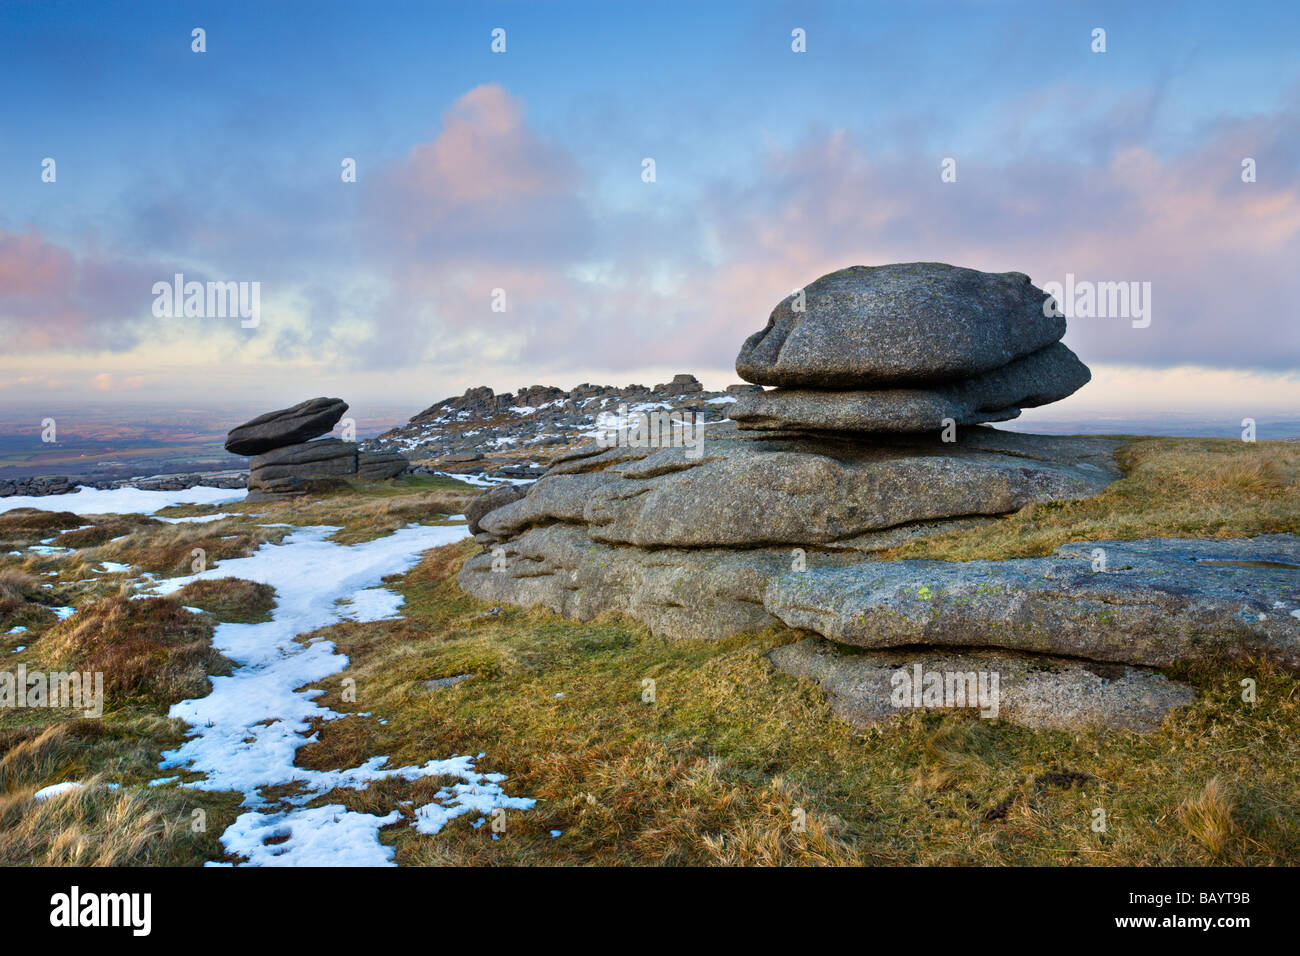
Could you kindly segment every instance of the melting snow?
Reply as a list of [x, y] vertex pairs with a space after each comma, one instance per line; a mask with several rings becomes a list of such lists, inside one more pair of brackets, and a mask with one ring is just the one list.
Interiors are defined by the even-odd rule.
[[[193, 734], [178, 749], [164, 753], [161, 769], [184, 769], [205, 775], [179, 786], [243, 792], [247, 809], [221, 837], [225, 849], [262, 865], [388, 865], [394, 850], [379, 843], [378, 830], [401, 819], [397, 811], [381, 817], [346, 810], [342, 805], [302, 809], [312, 798], [338, 787], [365, 789], [375, 779], [444, 776], [461, 780], [438, 791], [433, 802], [414, 811], [414, 826], [422, 833], [435, 833], [449, 820], [468, 812], [531, 808], [533, 799], [510, 797], [500, 787], [503, 775], [477, 772], [469, 755], [429, 761], [421, 766], [387, 767], [388, 757], [379, 755], [354, 768], [324, 771], [293, 766], [297, 749], [316, 740], [311, 721], [347, 717], [315, 702], [321, 691], [297, 689], [343, 671], [349, 661], [325, 638], [298, 643], [294, 638], [349, 618], [362, 622], [390, 617], [401, 603], [400, 597], [379, 586], [384, 577], [410, 570], [424, 550], [465, 538], [467, 528], [460, 526], [408, 526], [384, 538], [349, 546], [326, 540], [335, 527], [309, 527], [292, 532], [279, 544], [265, 544], [251, 557], [226, 560], [198, 574], [161, 581], [152, 590], [159, 595], [174, 593], [192, 580], [237, 577], [271, 585], [278, 592], [272, 621], [255, 624], [223, 623], [215, 627], [213, 646], [238, 665], [231, 676], [214, 676], [209, 696], [174, 704], [169, 715], [189, 722]], [[298, 794], [284, 800], [291, 808], [271, 810], [260, 793], [262, 788], [292, 783], [298, 785]]]
[[84, 785], [76, 781], [65, 781], [42, 788], [34, 793], [33, 797], [36, 801], [41, 802], [68, 792], [82, 788]]
[[404, 596], [382, 587], [377, 587], [358, 590], [340, 604], [341, 614], [355, 621], [375, 621], [399, 618], [397, 611], [404, 602]]
[[100, 490], [80, 485], [75, 492], [60, 495], [38, 496], [11, 496], [0, 499], [0, 512], [24, 507], [48, 511], [66, 511], [76, 514], [151, 514], [170, 505], [183, 504], [217, 505], [242, 500], [246, 495], [245, 489], [223, 489], [201, 486], [171, 491], [143, 490], [129, 487], [109, 490]]
[[159, 517], [159, 520], [168, 523], [176, 524], [187, 523], [208, 523], [226, 518], [239, 516], [234, 513], [213, 513], [215, 514], [181, 517]]

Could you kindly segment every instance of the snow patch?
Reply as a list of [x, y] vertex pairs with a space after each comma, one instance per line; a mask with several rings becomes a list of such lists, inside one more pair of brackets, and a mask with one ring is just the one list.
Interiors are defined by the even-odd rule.
[[184, 504], [209, 505], [225, 504], [241, 500], [247, 495], [244, 489], [222, 489], [204, 486], [168, 491], [143, 490], [130, 487], [106, 490], [95, 489], [88, 486], [78, 486], [77, 490], [67, 494], [43, 496], [11, 496], [0, 499], [0, 513], [19, 508], [31, 508], [47, 511], [67, 511], [78, 515], [89, 514], [139, 514], [148, 515], [171, 505]]
[[[327, 539], [337, 528], [325, 526], [296, 529], [279, 544], [265, 544], [250, 557], [229, 559], [198, 574], [159, 581], [151, 591], [160, 596], [174, 593], [192, 581], [236, 577], [274, 586], [278, 598], [271, 621], [254, 624], [220, 623], [214, 631], [213, 646], [237, 665], [231, 676], [214, 676], [209, 696], [174, 704], [168, 715], [188, 722], [192, 734], [178, 749], [164, 753], [160, 769], [197, 771], [202, 777], [178, 785], [203, 790], [235, 790], [244, 794], [244, 812], [220, 838], [225, 849], [261, 865], [389, 865], [393, 851], [378, 842], [378, 830], [401, 819], [397, 812], [379, 817], [334, 806], [304, 809], [301, 805], [337, 787], [364, 789], [374, 780], [395, 777], [408, 780], [432, 776], [460, 779], [436, 793], [434, 802], [416, 810], [413, 825], [425, 833], [435, 833], [446, 821], [474, 809], [529, 809], [534, 801], [504, 794], [501, 774], [479, 773], [468, 755], [430, 761], [420, 766], [388, 767], [389, 757], [377, 755], [357, 767], [324, 771], [294, 766], [297, 749], [315, 740], [311, 722], [347, 717], [316, 702], [322, 691], [300, 689], [346, 669], [349, 660], [322, 637], [303, 643], [294, 639], [346, 619], [375, 621], [399, 608], [401, 597], [379, 585], [384, 577], [410, 570], [425, 550], [466, 538], [465, 525], [449, 526], [408, 526], [384, 538], [346, 546]], [[273, 809], [261, 793], [263, 788], [294, 783], [298, 791]]]

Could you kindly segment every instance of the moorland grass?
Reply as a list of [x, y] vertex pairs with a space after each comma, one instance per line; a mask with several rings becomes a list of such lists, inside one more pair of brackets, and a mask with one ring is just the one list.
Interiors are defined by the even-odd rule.
[[[819, 687], [772, 671], [766, 653], [801, 636], [785, 628], [713, 642], [654, 639], [640, 624], [613, 615], [582, 623], [539, 610], [488, 606], [457, 589], [454, 575], [476, 546], [465, 542], [432, 550], [415, 569], [387, 583], [406, 597], [402, 620], [338, 624], [303, 639], [328, 638], [351, 660], [347, 670], [318, 684], [325, 706], [358, 716], [322, 723], [297, 759], [301, 766], [334, 770], [386, 753], [395, 765], [484, 751], [479, 768], [507, 773], [506, 791], [538, 799], [534, 810], [510, 813], [500, 840], [465, 816], [431, 836], [399, 823], [381, 832], [401, 864], [1078, 864], [1101, 865], [1282, 864], [1300, 861], [1300, 680], [1265, 665], [1199, 665], [1170, 672], [1198, 688], [1197, 703], [1174, 712], [1151, 734], [1039, 731], [958, 714], [912, 713], [869, 730], [856, 730], [832, 716]], [[197, 863], [222, 856], [214, 836], [234, 818], [238, 796], [140, 786], [155, 775], [159, 750], [177, 745], [182, 731], [154, 699], [126, 696], [98, 723], [98, 737], [50, 748], [31, 743], [55, 725], [74, 735], [74, 716], [0, 711], [1, 791], [1, 862], [69, 862], [74, 859]], [[957, 559], [1045, 554], [1066, 540], [1300, 532], [1296, 504], [1300, 446], [1193, 439], [1134, 439], [1121, 451], [1124, 478], [1094, 500], [1030, 508], [984, 527], [909, 544], [889, 556]], [[292, 501], [221, 507], [242, 513], [224, 533], [250, 535], [256, 523], [335, 524], [343, 541], [365, 540], [411, 521], [440, 522], [474, 494], [444, 483], [407, 479]], [[428, 802], [446, 780], [382, 781], [363, 791], [337, 790], [315, 800], [372, 812]], [[29, 791], [62, 779], [94, 779], [124, 783], [122, 792], [91, 788], [35, 808]], [[59, 588], [70, 561], [10, 560], [28, 574], [61, 567]], [[196, 806], [209, 812], [206, 834], [178, 826]], [[217, 617], [244, 613], [242, 599], [210, 603]], [[51, 626], [26, 637], [36, 645], [13, 659], [34, 656]], [[429, 680], [464, 674], [470, 679], [434, 690]], [[1242, 700], [1242, 679], [1256, 681], [1256, 702]], [[355, 680], [356, 701], [342, 700], [344, 678]], [[138, 529], [142, 549], [157, 529]]]

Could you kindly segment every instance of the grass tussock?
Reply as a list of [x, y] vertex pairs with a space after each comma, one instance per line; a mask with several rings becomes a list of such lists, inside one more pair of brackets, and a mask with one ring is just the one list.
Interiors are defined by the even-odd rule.
[[92, 603], [45, 634], [37, 647], [37, 661], [49, 670], [91, 672], [103, 672], [104, 694], [108, 701], [140, 696], [164, 705], [206, 694], [210, 689], [209, 674], [229, 673], [230, 663], [211, 647], [212, 623], [166, 598], [129, 599], [111, 596]]
[[1235, 801], [1230, 789], [1218, 776], [1210, 778], [1199, 793], [1183, 802], [1178, 809], [1178, 815], [1187, 831], [1215, 861], [1224, 861], [1225, 857], [1236, 857], [1227, 862], [1241, 862], [1240, 858], [1244, 840], [1243, 830], [1234, 817]]
[[[150, 748], [158, 734], [160, 742], [180, 738], [176, 724], [153, 717], [115, 726], [103, 721], [73, 721], [0, 734], [4, 755], [0, 760], [0, 866], [36, 865], [98, 866], [180, 865], [223, 856], [215, 837], [234, 816], [236, 802], [231, 797], [147, 786], [147, 775], [158, 758]], [[40, 802], [33, 795], [46, 785], [71, 780], [84, 786]], [[134, 783], [119, 783], [112, 779], [134, 778]], [[104, 767], [104, 772], [91, 772], [92, 764]]]
[[286, 529], [253, 526], [231, 519], [203, 524], [179, 524], [138, 529], [123, 539], [107, 543], [91, 552], [89, 560], [96, 561], [106, 560], [129, 564], [135, 569], [165, 576], [189, 574], [199, 569], [194, 562], [201, 561], [203, 566], [211, 566], [223, 560], [250, 556], [266, 541], [280, 541]]
[[57, 547], [76, 549], [93, 548], [107, 543], [116, 538], [131, 534], [142, 528], [151, 527], [164, 527], [164, 523], [145, 516], [128, 515], [97, 518], [91, 527], [81, 527], [66, 531], [54, 538], [51, 544]]
[[192, 581], [171, 596], [180, 605], [197, 607], [212, 614], [221, 622], [258, 623], [270, 620], [275, 601], [275, 589], [269, 585], [237, 578], [220, 578]]
[[40, 581], [34, 576], [17, 568], [0, 569], [0, 607], [14, 607], [34, 600], [41, 595]]
[[1156, 537], [1235, 537], [1271, 533], [1300, 533], [1300, 443], [1278, 441], [1247, 443], [1232, 439], [1136, 438], [1121, 447], [1118, 458], [1124, 477], [1093, 499], [1033, 505], [989, 525], [911, 542], [877, 555], [882, 560], [916, 559], [967, 560], [1041, 556], [1070, 541]]

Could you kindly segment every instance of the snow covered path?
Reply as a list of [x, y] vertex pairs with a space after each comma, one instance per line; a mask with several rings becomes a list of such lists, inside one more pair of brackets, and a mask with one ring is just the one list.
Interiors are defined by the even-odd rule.
[[451, 776], [462, 781], [439, 791], [434, 802], [417, 809], [414, 825], [419, 832], [436, 833], [447, 821], [468, 813], [489, 814], [498, 809], [530, 809], [534, 800], [509, 796], [499, 787], [505, 776], [475, 771], [473, 756], [454, 756], [417, 766], [385, 767], [389, 758], [377, 755], [358, 767], [328, 771], [309, 770], [293, 766], [297, 749], [313, 740], [311, 721], [347, 718], [315, 702], [321, 692], [296, 689], [345, 670], [348, 660], [326, 639], [300, 643], [295, 637], [346, 620], [372, 621], [393, 617], [402, 599], [380, 585], [382, 577], [410, 570], [425, 550], [467, 537], [466, 526], [412, 526], [377, 540], [345, 546], [328, 540], [335, 527], [309, 527], [292, 532], [279, 544], [265, 544], [251, 557], [227, 560], [198, 574], [161, 581], [150, 593], [170, 595], [192, 580], [237, 577], [268, 584], [278, 592], [271, 622], [255, 624], [222, 623], [215, 630], [213, 645], [238, 665], [230, 677], [213, 677], [209, 696], [174, 704], [169, 714], [190, 723], [193, 735], [180, 748], [163, 754], [162, 769], [198, 771], [205, 777], [180, 786], [243, 792], [247, 809], [221, 837], [226, 849], [261, 865], [392, 865], [393, 849], [379, 843], [378, 830], [402, 818], [397, 809], [383, 817], [350, 811], [339, 805], [269, 813], [260, 789], [296, 782], [300, 792], [288, 802], [301, 805], [336, 787], [363, 788], [383, 777]]

